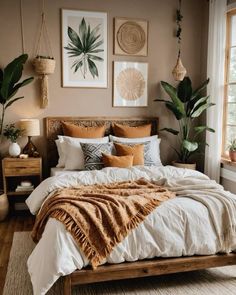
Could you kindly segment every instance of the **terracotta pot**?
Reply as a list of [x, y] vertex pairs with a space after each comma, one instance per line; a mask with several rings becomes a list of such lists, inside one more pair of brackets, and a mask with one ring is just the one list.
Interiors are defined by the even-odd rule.
[[236, 162], [236, 151], [229, 151], [229, 156], [232, 162]]
[[54, 73], [56, 61], [54, 59], [40, 58], [34, 58], [33, 63], [34, 68], [36, 73], [42, 75], [47, 75], [52, 74]]
[[3, 221], [6, 217], [8, 215], [9, 209], [9, 204], [8, 199], [6, 194], [2, 194], [1, 196], [0, 194], [0, 221]]
[[179, 168], [184, 168], [194, 170], [196, 170], [196, 163], [183, 163], [175, 162], [176, 161], [172, 162], [172, 165]]

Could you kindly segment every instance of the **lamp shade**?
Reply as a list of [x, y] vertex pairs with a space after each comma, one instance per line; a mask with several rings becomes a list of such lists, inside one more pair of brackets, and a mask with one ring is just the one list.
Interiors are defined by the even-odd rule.
[[21, 119], [19, 122], [20, 129], [21, 129], [24, 131], [22, 132], [24, 136], [39, 136], [40, 134], [40, 127], [39, 120], [37, 119]]

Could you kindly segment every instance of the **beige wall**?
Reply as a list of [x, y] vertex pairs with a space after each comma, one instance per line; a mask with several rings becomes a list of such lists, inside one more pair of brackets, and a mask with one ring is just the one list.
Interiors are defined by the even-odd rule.
[[[55, 74], [49, 78], [50, 90], [50, 106], [44, 110], [39, 108], [39, 97], [37, 77], [31, 85], [24, 88], [19, 92], [26, 97], [13, 105], [7, 114], [5, 123], [17, 121], [21, 118], [32, 117], [41, 119], [47, 116], [138, 116], [144, 115], [160, 117], [160, 127], [174, 125], [175, 121], [163, 105], [153, 102], [155, 98], [160, 97], [161, 93], [159, 83], [161, 79], [174, 84], [171, 72], [175, 64], [177, 47], [174, 35], [175, 23], [175, 11], [178, 1], [174, 0], [99, 0], [78, 1], [74, 0], [47, 0], [46, 5], [46, 15], [54, 53], [57, 64]], [[60, 13], [60, 8], [69, 8], [108, 12], [109, 30], [108, 70], [109, 76], [108, 89], [100, 89], [61, 88], [61, 51], [60, 32], [61, 28]], [[207, 22], [207, 0], [189, 0], [183, 2], [183, 31], [182, 60], [195, 86], [200, 82], [205, 79]], [[112, 62], [124, 60], [137, 61], [144, 61], [149, 63], [149, 79], [148, 83], [149, 101], [147, 108], [112, 108]], [[113, 56], [113, 20], [115, 16], [123, 17], [142, 18], [149, 20], [149, 32], [148, 57], [139, 58], [133, 57]], [[0, 66], [4, 66], [15, 57], [22, 54], [20, 22], [20, 0], [1, 0], [0, 17]], [[24, 31], [26, 51], [32, 59], [35, 43], [39, 32], [41, 1], [37, 0], [23, 0]], [[173, 138], [163, 135], [162, 146], [162, 158], [165, 163], [175, 157], [169, 146], [169, 142], [174, 142]], [[42, 127], [42, 136], [36, 140], [41, 153], [45, 153]], [[29, 62], [25, 67], [27, 75], [35, 75]], [[7, 143], [1, 145], [2, 155], [6, 149]], [[21, 142], [22, 146], [26, 139]]]

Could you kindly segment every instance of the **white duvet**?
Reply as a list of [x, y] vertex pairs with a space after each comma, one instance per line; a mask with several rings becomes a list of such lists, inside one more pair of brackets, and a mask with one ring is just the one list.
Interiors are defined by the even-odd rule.
[[[164, 203], [153, 211], [149, 216], [118, 245], [107, 259], [108, 263], [120, 263], [126, 261], [133, 261], [146, 258], [161, 257], [187, 256], [196, 254], [201, 255], [208, 255], [223, 252], [232, 251], [236, 249], [235, 229], [236, 225], [236, 196], [224, 191], [222, 187], [200, 172], [168, 166], [164, 167], [134, 167], [129, 169], [107, 168], [100, 171], [86, 171], [70, 173], [66, 173], [46, 179], [35, 189], [26, 201], [28, 206], [33, 214], [37, 213], [44, 201], [54, 189], [73, 186], [100, 183], [108, 183], [116, 181], [133, 180], [143, 177], [149, 180], [156, 181], [160, 184], [166, 186], [177, 193], [177, 197]], [[71, 236], [60, 222], [54, 219], [49, 219], [42, 237], [30, 256], [28, 260], [28, 268], [34, 291], [34, 295], [44, 295], [59, 277], [71, 273], [77, 269], [81, 269], [89, 263], [81, 252]]]

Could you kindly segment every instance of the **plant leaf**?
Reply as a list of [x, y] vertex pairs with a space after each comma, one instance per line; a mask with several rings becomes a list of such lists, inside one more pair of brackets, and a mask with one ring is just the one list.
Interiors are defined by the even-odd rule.
[[172, 101], [175, 106], [176, 109], [178, 109], [178, 112], [182, 114], [182, 116], [185, 116], [185, 110], [183, 102], [178, 98], [176, 88], [175, 88], [167, 82], [161, 81], [161, 84], [164, 89], [166, 92], [170, 97]]
[[[197, 96], [196, 98], [197, 99], [195, 103], [192, 108], [191, 113], [190, 111], [190, 115], [193, 113], [199, 108], [203, 105], [207, 103], [207, 101], [209, 98], [209, 96], [203, 97], [200, 98], [200, 97]], [[198, 100], [197, 98], [198, 97]]]
[[96, 75], [98, 78], [98, 70], [94, 62], [89, 58], [87, 59], [90, 72], [92, 75], [94, 79]]
[[166, 102], [170, 102], [168, 100], [160, 99], [156, 99], [153, 101]]
[[5, 107], [5, 109], [6, 109], [11, 106], [14, 102], [23, 98], [25, 97], [23, 96], [19, 97], [13, 99], [9, 101]]
[[164, 128], [159, 131], [166, 131], [173, 134], [174, 135], [178, 135], [179, 133], [180, 132], [176, 130], [171, 128]]
[[192, 88], [191, 81], [189, 77], [185, 77], [179, 84], [177, 88], [177, 94], [180, 99], [182, 102], [186, 102], [190, 100], [192, 95]]
[[88, 53], [88, 57], [93, 60], [101, 61], [105, 60], [104, 59], [98, 56], [93, 55], [89, 54]]
[[207, 103], [201, 106], [195, 111], [192, 113], [191, 112], [191, 117], [194, 118], [199, 117], [202, 113], [203, 111], [210, 107], [216, 105], [213, 103]]
[[95, 50], [91, 50], [88, 52], [93, 53], [99, 53], [104, 51], [104, 49], [97, 49]]
[[9, 99], [13, 97], [15, 95], [19, 88], [20, 88], [27, 85], [27, 84], [31, 83], [34, 79], [35, 78], [32, 77], [28, 78], [17, 84], [9, 91]]
[[[81, 51], [83, 50], [83, 46], [79, 36], [78, 35], [72, 28], [68, 26], [68, 35], [72, 43], [77, 48]], [[68, 46], [73, 46], [69, 44]]]
[[212, 132], [213, 132], [214, 134], [215, 130], [207, 126], [197, 126], [193, 128], [195, 129], [193, 130], [195, 130], [197, 134], [199, 134], [207, 130], [207, 131]]
[[5, 69], [4, 69], [2, 82], [1, 85], [1, 95], [4, 100], [7, 101], [9, 97], [9, 92], [12, 87], [14, 87], [14, 84], [19, 81], [22, 75], [23, 67], [23, 65], [26, 61], [28, 57], [28, 55], [26, 54], [22, 54], [7, 65]]
[[184, 140], [182, 146], [183, 144], [183, 148], [190, 152], [193, 152], [198, 149], [198, 144], [197, 142], [193, 142], [186, 140]]
[[173, 102], [169, 102], [169, 101], [165, 103], [165, 104], [168, 109], [172, 111], [172, 112], [175, 116], [177, 120], [179, 120], [183, 118], [184, 117], [182, 113], [178, 110]]
[[87, 28], [86, 23], [84, 17], [83, 17], [81, 22], [79, 26], [79, 34], [82, 41], [83, 47], [85, 50], [86, 46], [86, 42], [87, 32]]
[[192, 99], [196, 97], [198, 95], [205, 89], [208, 84], [210, 80], [209, 78], [201, 84], [195, 91], [193, 91], [192, 95]]

